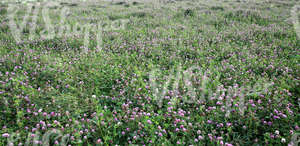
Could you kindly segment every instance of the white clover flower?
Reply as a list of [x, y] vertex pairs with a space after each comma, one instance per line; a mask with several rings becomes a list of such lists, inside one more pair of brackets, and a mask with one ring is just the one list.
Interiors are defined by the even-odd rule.
[[279, 131], [277, 130], [276, 129], [275, 134], [279, 135]]
[[285, 137], [284, 139], [283, 137], [281, 140], [282, 143], [285, 143], [286, 141]]

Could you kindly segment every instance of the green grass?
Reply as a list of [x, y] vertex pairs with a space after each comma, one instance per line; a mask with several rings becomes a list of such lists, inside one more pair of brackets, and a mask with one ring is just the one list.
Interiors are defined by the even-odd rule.
[[[245, 2], [231, 1], [213, 2], [204, 0], [165, 2], [155, 7], [149, 2], [99, 2], [95, 4], [87, 3], [61, 3], [61, 6], [66, 6], [71, 9], [66, 23], [70, 25], [91, 23], [109, 27], [114, 20], [130, 19], [123, 30], [103, 30], [102, 37], [103, 43], [101, 51], [96, 51], [96, 37], [91, 37], [88, 55], [83, 53], [83, 36], [59, 37], [52, 39], [33, 42], [26, 41], [20, 44], [16, 43], [10, 31], [7, 16], [7, 4], [0, 4], [0, 128], [0, 145], [7, 145], [8, 138], [2, 136], [6, 133], [20, 133], [20, 139], [15, 141], [15, 145], [26, 142], [28, 134], [39, 131], [41, 135], [52, 129], [61, 130], [62, 134], [73, 136], [67, 143], [73, 145], [80, 145], [77, 141], [82, 140], [81, 145], [95, 145], [100, 138], [100, 145], [127, 145], [131, 144], [144, 145], [221, 145], [226, 143], [236, 145], [287, 145], [295, 133], [299, 132], [299, 99], [300, 95], [299, 84], [299, 50], [300, 42], [292, 24], [289, 20], [291, 8], [298, 3], [294, 1], [286, 1], [278, 0], [266, 2], [256, 1]], [[209, 74], [209, 81], [204, 90], [215, 90], [223, 84], [224, 88], [251, 87], [257, 83], [273, 82], [274, 84], [261, 94], [252, 94], [245, 97], [245, 112], [242, 116], [239, 112], [239, 95], [233, 96], [228, 91], [221, 95], [205, 96], [205, 102], [196, 101], [192, 103], [186, 103], [183, 98], [189, 98], [185, 90], [186, 83], [178, 77], [170, 82], [180, 81], [178, 90], [168, 86], [170, 90], [160, 106], [154, 96], [149, 76], [150, 72], [158, 68], [157, 83], [163, 85], [170, 74], [180, 72], [179, 67], [185, 70], [196, 65]], [[192, 84], [196, 89], [197, 99], [203, 98], [202, 77], [198, 74], [193, 76]], [[59, 23], [59, 6], [48, 10], [53, 23]], [[233, 97], [231, 113], [229, 117], [225, 116], [226, 99]], [[43, 31], [45, 24], [40, 11], [37, 22], [37, 32]], [[21, 7], [18, 13], [17, 24], [22, 21], [26, 5], [16, 4]], [[29, 32], [30, 26], [26, 25], [25, 32]], [[52, 138], [51, 145], [56, 141]], [[173, 95], [178, 91], [179, 95]]]

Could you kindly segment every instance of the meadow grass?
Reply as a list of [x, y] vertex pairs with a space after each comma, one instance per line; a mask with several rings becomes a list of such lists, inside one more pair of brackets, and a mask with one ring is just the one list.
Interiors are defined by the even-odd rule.
[[[135, 1], [98, 1], [94, 3], [72, 2], [61, 2], [59, 6], [50, 8], [50, 17], [52, 23], [59, 24], [59, 8], [68, 7], [71, 11], [67, 17], [67, 24], [71, 26], [78, 24], [99, 24], [105, 28], [101, 33], [102, 45], [100, 50], [96, 49], [97, 41], [93, 35], [89, 39], [88, 53], [83, 53], [84, 38], [80, 36], [56, 37], [49, 40], [35, 40], [16, 43], [10, 29], [7, 10], [9, 5], [5, 3], [0, 4], [0, 77], [1, 81], [0, 90], [0, 145], [8, 145], [13, 134], [19, 134], [19, 138], [12, 141], [15, 145], [28, 143], [30, 146], [34, 143], [43, 144], [43, 138], [32, 138], [46, 133], [52, 129], [57, 129], [64, 135], [69, 134], [68, 144], [73, 145], [203, 145], [286, 145], [292, 142], [293, 136], [299, 132], [299, 98], [300, 94], [299, 81], [299, 50], [300, 42], [292, 24], [290, 11], [297, 1], [286, 1], [282, 0], [266, 1], [253, 0], [245, 1], [210, 1], [206, 0], [192, 1], [183, 0], [163, 1], [159, 4], [139, 0]], [[158, 69], [156, 83], [162, 85], [166, 83], [168, 75], [175, 73], [179, 67], [184, 70], [196, 65], [203, 71], [208, 73], [209, 81], [204, 88], [214, 91], [221, 89], [223, 94], [212, 94], [206, 97], [203, 93], [201, 76], [193, 76], [192, 83], [196, 90], [197, 98], [193, 103], [186, 103], [183, 98], [189, 98], [184, 87], [185, 83], [180, 77], [179, 89], [174, 89], [170, 86], [160, 105], [154, 96], [149, 75], [153, 70]], [[263, 84], [269, 82], [273, 84], [262, 93], [244, 96], [243, 115], [240, 111], [239, 91], [236, 96], [224, 91], [230, 87], [251, 87], [258, 82]], [[16, 23], [21, 24], [27, 5], [15, 3], [18, 9]], [[124, 29], [110, 29], [111, 23], [117, 20], [129, 20]], [[40, 12], [38, 15], [36, 33], [43, 31], [46, 25]], [[230, 116], [226, 116], [227, 98], [232, 99]], [[50, 146], [62, 143], [62, 139], [50, 137]], [[27, 24], [22, 33], [26, 39], [29, 35], [31, 25]], [[197, 100], [205, 96], [205, 102]]]

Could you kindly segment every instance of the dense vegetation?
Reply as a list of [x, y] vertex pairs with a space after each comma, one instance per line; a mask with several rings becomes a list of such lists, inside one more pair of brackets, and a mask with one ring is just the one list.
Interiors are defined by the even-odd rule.
[[[104, 27], [118, 20], [129, 20], [124, 29], [103, 29], [101, 49], [96, 49], [97, 41], [94, 36], [90, 38], [88, 52], [83, 54], [84, 36], [57, 37], [48, 40], [26, 41], [17, 43], [11, 32], [8, 16], [8, 4], [2, 3], [0, 9], [0, 111], [0, 145], [7, 145], [10, 139], [15, 139], [13, 144], [44, 144], [43, 135], [54, 128], [64, 136], [59, 137], [52, 133], [50, 144], [63, 143], [63, 137], [68, 138], [67, 143], [73, 145], [128, 145], [132, 144], [143, 145], [265, 145], [287, 145], [299, 130], [299, 99], [300, 95], [299, 80], [299, 50], [300, 42], [293, 25], [290, 11], [297, 2], [284, 0], [264, 1], [207, 1], [203, 0], [195, 1], [182, 0], [154, 4], [150, 2], [122, 2], [72, 3], [65, 2], [56, 7], [51, 7], [49, 14], [54, 23], [60, 23], [59, 8], [68, 7], [71, 12], [67, 17], [67, 24], [73, 27], [76, 23], [83, 24], [100, 24]], [[186, 93], [186, 82], [181, 78], [171, 80], [168, 92], [158, 101], [149, 75], [155, 70], [156, 85], [164, 85], [170, 77], [188, 69], [196, 65], [200, 70], [192, 72], [191, 83], [195, 89], [196, 97], [192, 102], [184, 102], [190, 95]], [[251, 87], [258, 84], [270, 83], [272, 85], [260, 92], [245, 95], [243, 104], [240, 99], [241, 91], [231, 95], [228, 90], [232, 88]], [[26, 9], [26, 4], [17, 3], [18, 12], [16, 22], [21, 23]], [[40, 11], [36, 24], [38, 24], [36, 31], [43, 31], [45, 25]], [[32, 26], [28, 23], [22, 33], [27, 37]], [[177, 79], [179, 88], [171, 86]], [[230, 116], [226, 115], [228, 106], [230, 106]], [[217, 91], [212, 94], [205, 93], [209, 91]], [[241, 103], [244, 109], [241, 114]], [[202, 78], [205, 73], [207, 80]]]

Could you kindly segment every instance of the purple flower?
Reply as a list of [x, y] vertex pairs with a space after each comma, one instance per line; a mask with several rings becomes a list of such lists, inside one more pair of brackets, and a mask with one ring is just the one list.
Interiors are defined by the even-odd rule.
[[272, 122], [268, 122], [268, 125], [271, 126], [272, 124]]
[[228, 127], [232, 125], [231, 123], [228, 123], [226, 124]]
[[147, 120], [148, 125], [149, 124], [152, 124], [151, 120]]
[[158, 136], [161, 137], [164, 135], [161, 133], [159, 133]]
[[199, 135], [198, 138], [198, 139], [203, 140], [204, 139], [203, 136]]
[[57, 145], [60, 143], [56, 140], [54, 144]]
[[201, 130], [199, 130], [198, 129], [197, 134], [201, 134]]
[[4, 133], [3, 135], [2, 133], [2, 137], [6, 137], [6, 138], [10, 136], [8, 133]]
[[98, 139], [97, 142], [97, 144], [100, 144], [102, 142], [101, 139]]
[[56, 120], [54, 120], [54, 124], [58, 124], [60, 123]]

